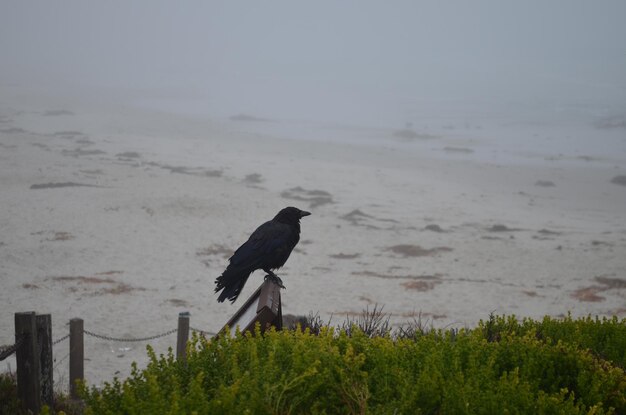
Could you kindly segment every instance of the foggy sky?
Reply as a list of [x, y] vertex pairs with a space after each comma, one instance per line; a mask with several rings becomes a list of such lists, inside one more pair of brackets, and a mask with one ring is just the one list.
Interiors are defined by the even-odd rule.
[[496, 105], [511, 102], [524, 104], [626, 106], [626, 1], [535, 0], [531, 1], [221, 1], [17, 1], [0, 1], [0, 82], [4, 84], [81, 86], [140, 90], [203, 97], [226, 113], [245, 112], [264, 116], [305, 118], [313, 113], [322, 118], [368, 117], [377, 110], [404, 112], [415, 103], [442, 102], [478, 102]]

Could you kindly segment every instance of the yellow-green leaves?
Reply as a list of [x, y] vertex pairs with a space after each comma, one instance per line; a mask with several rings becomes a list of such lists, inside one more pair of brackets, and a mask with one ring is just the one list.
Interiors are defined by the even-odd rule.
[[353, 326], [349, 332], [323, 327], [317, 336], [305, 331], [268, 331], [264, 334], [225, 336], [209, 341], [196, 337], [189, 343], [187, 364], [178, 363], [171, 353], [158, 357], [149, 349], [150, 363], [145, 370], [134, 370], [133, 375], [122, 383], [114, 382], [100, 391], [94, 389], [86, 392], [87, 413], [101, 414], [194, 413], [306, 414], [310, 413], [373, 414], [465, 413], [470, 414], [515, 413], [552, 413], [583, 414], [626, 413], [626, 376], [623, 369], [626, 340], [625, 322], [614, 319], [555, 320], [548, 318], [538, 321], [492, 316], [475, 329], [456, 332], [431, 331], [412, 338], [372, 337]]

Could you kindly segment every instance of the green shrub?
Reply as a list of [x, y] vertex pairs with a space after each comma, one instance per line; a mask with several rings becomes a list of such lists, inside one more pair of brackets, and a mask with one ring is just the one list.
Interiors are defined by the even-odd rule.
[[491, 315], [488, 321], [479, 321], [478, 329], [488, 341], [497, 341], [500, 336], [513, 333], [518, 335], [522, 335], [531, 332], [541, 339], [554, 345], [559, 341], [570, 343], [579, 348], [588, 349], [597, 356], [622, 368], [626, 368], [626, 319], [619, 320], [616, 316], [610, 318], [588, 317], [574, 320], [570, 315], [563, 319], [556, 319], [546, 316], [541, 322], [526, 318], [520, 321], [513, 316], [497, 316]]
[[22, 412], [18, 396], [16, 378], [15, 374], [11, 373], [0, 373], [0, 414], [19, 414]]
[[402, 414], [436, 413], [491, 414], [495, 413], [580, 414], [626, 413], [626, 376], [622, 367], [624, 349], [617, 348], [623, 341], [624, 323], [616, 320], [551, 320], [518, 322], [513, 318], [493, 317], [487, 322], [481, 322], [477, 329], [457, 332], [430, 331], [411, 338], [393, 337], [389, 333], [373, 337], [353, 326], [348, 332], [323, 326], [315, 336], [308, 331], [269, 331], [264, 334], [225, 336], [209, 341], [196, 337], [189, 343], [187, 362], [177, 362], [171, 352], [158, 357], [148, 348], [150, 362], [144, 371], [134, 367], [131, 377], [123, 382], [115, 381], [101, 389], [83, 390], [87, 414], [114, 414], [243, 413], [258, 414], [340, 413]]

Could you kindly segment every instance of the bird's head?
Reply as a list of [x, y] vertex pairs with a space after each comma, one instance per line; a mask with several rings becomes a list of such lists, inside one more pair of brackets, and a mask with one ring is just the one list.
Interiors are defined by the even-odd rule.
[[288, 207], [281, 210], [274, 218], [274, 220], [282, 223], [293, 224], [299, 223], [299, 221], [302, 217], [307, 216], [311, 214], [310, 212], [304, 211], [294, 207]]

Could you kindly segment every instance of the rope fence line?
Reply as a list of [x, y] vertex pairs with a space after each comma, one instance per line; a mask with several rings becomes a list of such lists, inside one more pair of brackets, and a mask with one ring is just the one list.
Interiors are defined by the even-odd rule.
[[15, 344], [11, 345], [6, 345], [0, 346], [0, 361], [4, 360], [16, 352], [24, 341], [26, 337], [27, 336], [21, 336]]
[[[64, 357], [59, 360], [54, 359], [55, 363], [53, 367], [55, 371], [59, 365], [69, 357], [70, 353], [68, 352]], [[54, 346], [69, 338], [70, 334], [68, 332], [68, 334], [52, 342], [52, 346]]]
[[84, 333], [90, 336], [104, 340], [119, 342], [139, 342], [152, 340], [164, 337], [176, 332], [179, 328], [174, 328], [163, 333], [151, 336], [140, 338], [120, 338], [99, 334], [87, 330], [83, 330]]
[[[119, 342], [139, 342], [153, 340], [164, 337], [177, 332], [178, 328], [174, 328], [163, 333], [145, 337], [139, 338], [122, 338], [100, 334], [92, 332], [88, 330], [83, 330], [84, 333], [92, 337], [104, 340]], [[205, 335], [213, 336], [218, 333], [213, 332], [192, 327], [190, 327], [191, 330], [200, 334], [204, 336]], [[53, 346], [63, 341], [70, 337], [70, 334], [68, 334], [58, 339], [52, 343]]]
[[190, 328], [191, 330], [198, 333], [203, 336], [209, 335], [210, 336], [215, 336], [217, 333], [212, 332], [195, 328], [191, 327]]
[[[151, 336], [139, 338], [120, 338], [99, 334], [84, 329], [84, 333], [90, 336], [104, 340], [120, 342], [139, 342], [152, 340], [164, 337], [174, 333], [178, 330], [178, 327], [163, 333]], [[0, 361], [2, 361], [9, 357], [17, 351], [26, 337], [22, 336], [15, 344], [9, 345], [4, 345], [0, 346]], [[69, 333], [64, 336], [52, 342], [52, 346], [55, 346], [69, 338], [70, 334]], [[214, 335], [215, 333], [197, 329], [191, 329], [194, 331], [198, 332], [203, 335]]]
[[57, 361], [55, 358], [56, 363], [54, 364], [53, 369], [55, 369], [56, 370], [58, 366], [70, 356], [70, 355], [69, 351], [66, 355]]
[[[167, 336], [176, 332], [179, 328], [174, 328], [163, 333], [139, 338], [121, 338], [99, 334], [84, 329], [84, 333], [90, 336], [104, 340], [120, 342], [139, 342], [153, 340]], [[9, 345], [4, 345], [0, 346], [0, 361], [2, 361], [9, 357], [17, 351], [23, 342], [26, 336], [22, 336], [15, 344]], [[64, 336], [52, 342], [52, 346], [55, 346], [60, 343], [69, 338], [70, 334], [69, 333]], [[203, 330], [191, 328], [192, 330], [198, 332], [203, 335], [214, 335], [215, 333]]]
[[70, 336], [69, 332], [68, 334], [52, 342], [52, 346], [54, 346], [63, 341], [69, 338]]
[[[84, 333], [92, 337], [108, 341], [123, 342], [140, 342], [158, 339], [172, 334], [178, 331], [178, 328], [174, 328], [163, 333], [139, 338], [127, 338], [117, 337], [100, 334], [87, 330], [83, 330]], [[26, 336], [22, 336], [14, 345], [6, 345], [0, 346], [0, 361], [4, 360], [16, 352], [23, 342]], [[203, 336], [215, 336], [217, 333], [196, 328], [190, 327], [191, 330], [198, 333]], [[55, 346], [69, 338], [70, 334], [69, 333], [64, 336], [52, 342], [52, 346]]]
[[[92, 337], [108, 341], [123, 342], [136, 342], [147, 341], [165, 337], [179, 330], [176, 328], [160, 334], [138, 338], [121, 338], [105, 335], [95, 333], [87, 330], [83, 330], [84, 333]], [[190, 327], [191, 330], [198, 333], [203, 336], [213, 336], [217, 333]], [[55, 358], [55, 363], [53, 367], [56, 370], [58, 366], [66, 360], [70, 355], [69, 351], [61, 359], [57, 360]], [[52, 342], [52, 346], [55, 346], [60, 343], [69, 338], [70, 334], [68, 334]], [[17, 344], [12, 346], [14, 352], [21, 344]], [[3, 346], [4, 349], [10, 346]]]
[[[174, 328], [163, 333], [139, 338], [121, 338], [95, 333], [88, 330], [83, 330], [84, 333], [90, 336], [104, 340], [119, 342], [139, 342], [153, 340], [167, 336], [177, 332], [178, 328]], [[22, 336], [15, 344], [9, 345], [4, 345], [0, 346], [0, 361], [2, 361], [9, 357], [17, 351], [23, 342], [26, 336]], [[213, 336], [217, 334], [210, 331], [190, 327], [191, 330], [198, 333], [203, 336]], [[64, 336], [52, 342], [52, 346], [55, 346], [69, 338], [70, 334], [69, 333]], [[68, 357], [66, 356], [57, 363], [57, 365]]]

